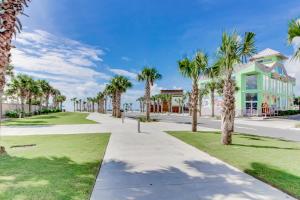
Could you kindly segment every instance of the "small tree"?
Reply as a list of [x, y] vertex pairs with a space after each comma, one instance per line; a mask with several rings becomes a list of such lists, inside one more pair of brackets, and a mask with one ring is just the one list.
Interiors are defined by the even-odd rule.
[[208, 57], [205, 53], [198, 51], [193, 59], [184, 58], [184, 59], [178, 62], [179, 69], [182, 75], [191, 79], [192, 81], [192, 92], [191, 96], [192, 112], [192, 131], [195, 132], [197, 131], [197, 108], [199, 93], [198, 83], [201, 75], [204, 74], [207, 69], [208, 63]]
[[141, 73], [137, 76], [138, 81], [141, 81], [145, 82], [145, 92], [146, 110], [146, 120], [148, 121], [150, 120], [150, 116], [151, 96], [151, 87], [155, 83], [153, 82], [162, 78], [162, 76], [155, 68], [145, 67], [144, 67]]

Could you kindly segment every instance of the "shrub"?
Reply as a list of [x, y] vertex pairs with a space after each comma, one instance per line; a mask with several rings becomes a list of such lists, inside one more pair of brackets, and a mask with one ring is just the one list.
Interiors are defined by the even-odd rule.
[[286, 110], [284, 111], [279, 111], [278, 114], [279, 116], [283, 116], [292, 115], [300, 114], [300, 111], [298, 110]]
[[17, 110], [13, 110], [11, 111], [6, 111], [5, 116], [9, 118], [19, 118], [19, 117], [21, 113], [21, 112]]

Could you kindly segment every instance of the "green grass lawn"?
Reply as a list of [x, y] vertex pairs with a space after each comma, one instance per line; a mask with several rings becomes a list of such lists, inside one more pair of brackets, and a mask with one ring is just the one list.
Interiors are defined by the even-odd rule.
[[[71, 135], [25, 136], [3, 137], [2, 142], [6, 147], [8, 154], [4, 156], [0, 156], [0, 199], [11, 200], [72, 200], [70, 199], [82, 200], [89, 199], [102, 158], [103, 158], [110, 134], [89, 134]], [[14, 145], [25, 145], [36, 144], [36, 146], [31, 147], [9, 148]]]
[[300, 199], [300, 142], [294, 142], [257, 136], [237, 134], [233, 136], [233, 145], [225, 146], [220, 144], [220, 134], [218, 133], [201, 132], [197, 133], [185, 132], [168, 132], [169, 134], [191, 145], [240, 169], [245, 172], [278, 188]]
[[88, 113], [82, 113], [66, 112], [62, 112], [60, 113], [54, 113], [29, 117], [20, 119], [11, 119], [7, 121], [3, 122], [3, 125], [8, 126], [12, 126], [41, 125], [53, 125], [74, 124], [95, 124], [96, 122], [85, 118], [88, 116]]

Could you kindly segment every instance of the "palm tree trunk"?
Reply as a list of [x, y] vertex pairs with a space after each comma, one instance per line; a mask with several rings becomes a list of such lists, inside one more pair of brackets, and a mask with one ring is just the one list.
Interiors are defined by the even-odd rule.
[[232, 144], [232, 134], [234, 130], [234, 126], [235, 108], [235, 103], [234, 90], [235, 90], [233, 81], [229, 75], [226, 80], [225, 80], [223, 92], [224, 99], [222, 111], [221, 120], [222, 124], [221, 125], [222, 136], [221, 143], [225, 145], [229, 145]]
[[197, 81], [194, 81], [193, 85], [192, 98], [192, 132], [196, 132], [197, 130], [197, 111], [198, 95], [198, 85]]
[[150, 119], [150, 108], [151, 104], [150, 97], [150, 82], [148, 81], [146, 81], [145, 92], [146, 108], [146, 120], [149, 121]]
[[23, 97], [21, 97], [21, 110], [22, 114], [21, 112], [21, 117], [24, 117], [25, 111], [25, 102], [24, 104], [25, 98]]
[[203, 116], [202, 115], [202, 102], [203, 100], [201, 95], [198, 100], [199, 102], [199, 117]]
[[47, 95], [46, 98], [46, 107], [48, 110], [49, 106], [49, 95]]
[[211, 116], [214, 117], [215, 115], [215, 96], [214, 92], [216, 91], [212, 90], [211, 93], [211, 110], [212, 108], [211, 112], [212, 110]]
[[31, 112], [32, 108], [31, 110], [32, 105], [32, 101], [31, 97], [29, 97], [28, 102], [28, 111], [30, 115], [31, 113]]
[[115, 92], [112, 96], [112, 108], [113, 106], [112, 112], [112, 116], [116, 117], [116, 109], [117, 111], [116, 106], [116, 94]]
[[121, 92], [118, 91], [116, 94], [116, 116], [117, 118], [121, 118], [122, 117], [121, 108]]
[[76, 105], [74, 101], [74, 113], [76, 109], [75, 110]]

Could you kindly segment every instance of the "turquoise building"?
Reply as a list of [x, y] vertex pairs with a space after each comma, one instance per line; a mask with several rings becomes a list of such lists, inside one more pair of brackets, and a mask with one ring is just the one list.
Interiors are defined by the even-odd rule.
[[[287, 57], [277, 51], [268, 48], [253, 56], [248, 63], [236, 65], [234, 69], [234, 78], [239, 89], [236, 93], [236, 114], [240, 116], [257, 116], [267, 114], [271, 115], [274, 114], [280, 110], [288, 110], [293, 109], [294, 88], [296, 83], [296, 79], [288, 75], [287, 71], [285, 68], [284, 63], [287, 59]], [[204, 107], [211, 108], [209, 99]], [[217, 104], [216, 111], [220, 111], [221, 103]], [[209, 80], [201, 80], [200, 83], [201, 85]], [[217, 103], [220, 97], [217, 97]]]

